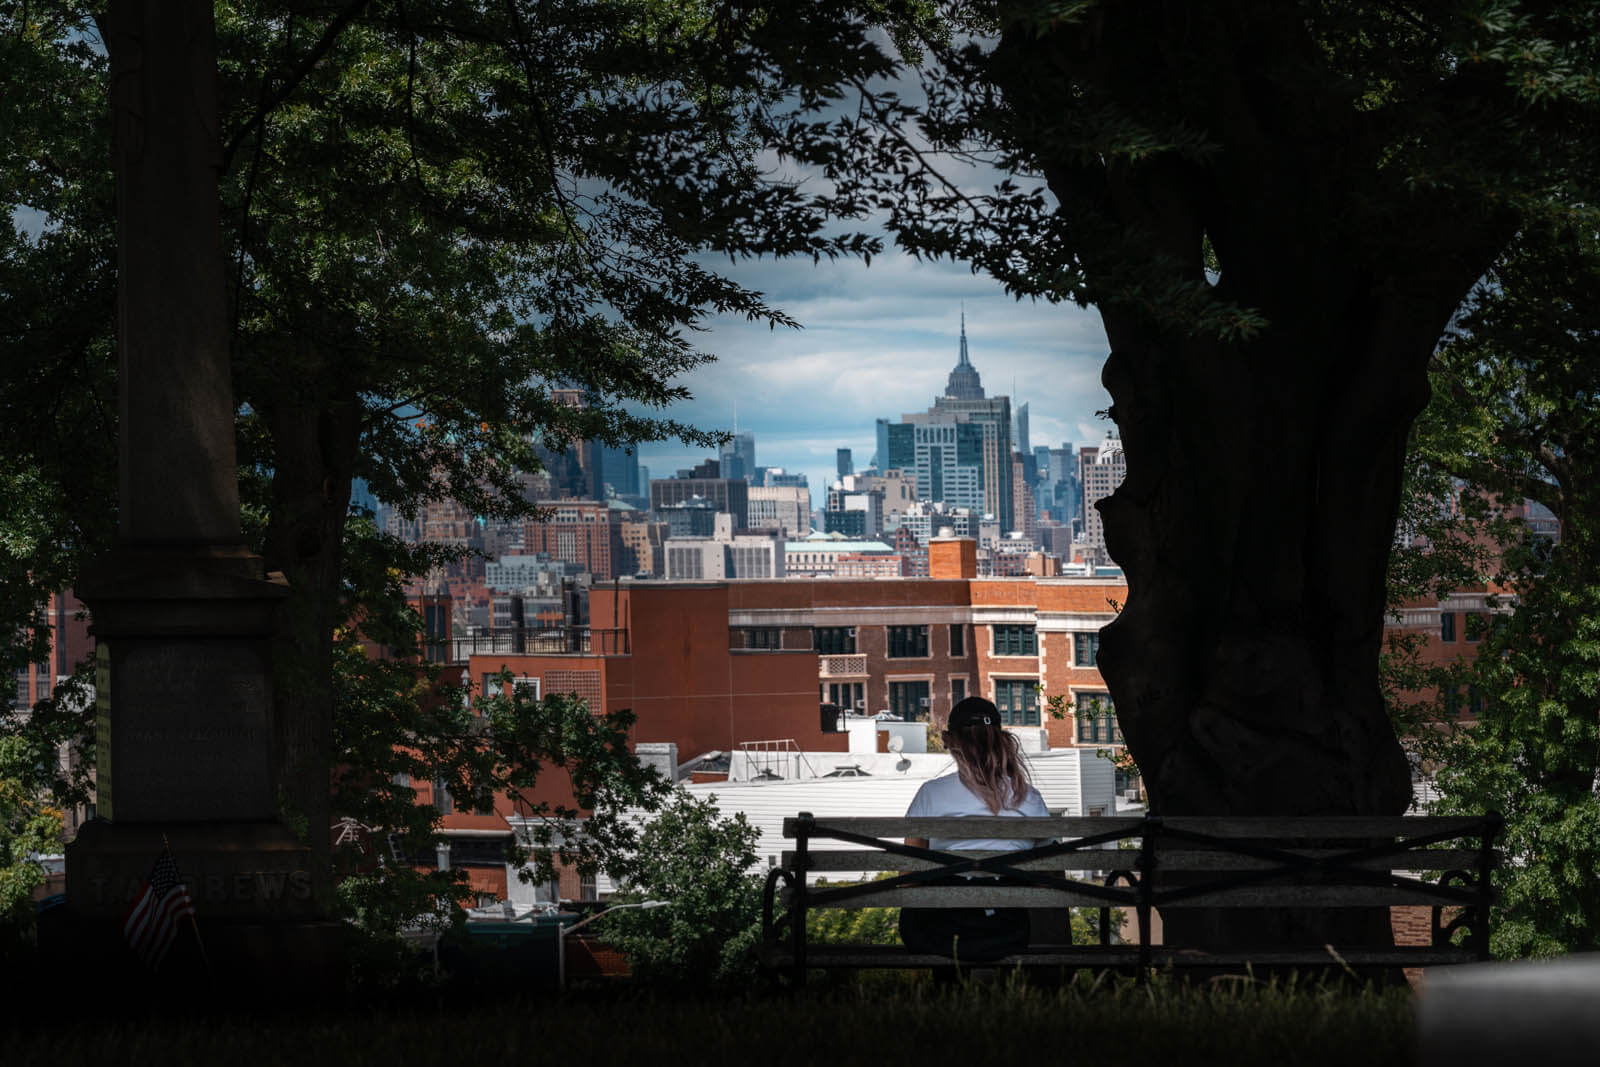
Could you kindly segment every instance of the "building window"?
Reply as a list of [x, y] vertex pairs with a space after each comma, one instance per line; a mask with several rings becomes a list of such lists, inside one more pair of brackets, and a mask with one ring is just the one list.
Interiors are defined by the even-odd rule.
[[431, 662], [443, 662], [449, 658], [449, 609], [446, 605], [435, 603], [425, 603], [424, 608], [424, 618], [426, 635], [425, 644], [425, 658]]
[[1481, 614], [1473, 613], [1466, 613], [1464, 621], [1464, 632], [1465, 640], [1469, 643], [1477, 643], [1481, 641], [1487, 629], [1487, 617]]
[[1077, 739], [1080, 744], [1122, 744], [1123, 740], [1116, 718], [1114, 705], [1108, 692], [1079, 692], [1075, 697]]
[[1099, 648], [1100, 638], [1099, 631], [1074, 634], [1074, 664], [1078, 667], [1095, 667]]
[[993, 655], [1029, 656], [1037, 654], [1037, 641], [1035, 627], [1024, 625], [994, 625], [993, 630], [994, 646]]
[[967, 695], [967, 680], [964, 678], [952, 678], [951, 684], [952, 707], [957, 703], [965, 699]]
[[813, 649], [820, 654], [836, 655], [841, 654], [853, 654], [857, 652], [855, 627], [815, 627], [813, 631]]
[[781, 628], [748, 628], [743, 631], [744, 639], [741, 647], [748, 649], [775, 650], [781, 649]]
[[950, 656], [955, 657], [965, 656], [965, 624], [950, 624], [949, 629], [949, 640]]
[[918, 681], [890, 681], [889, 686], [889, 711], [907, 721], [927, 720], [930, 712], [930, 682], [926, 680]]
[[1456, 616], [1454, 612], [1440, 612], [1440, 634], [1441, 642], [1452, 643], [1456, 641]]
[[888, 657], [893, 658], [915, 658], [928, 656], [928, 628], [925, 624], [915, 626], [888, 626]]
[[433, 801], [435, 809], [442, 815], [451, 815], [455, 811], [453, 798], [444, 780], [440, 778], [433, 781]]
[[597, 878], [595, 872], [579, 873], [579, 899], [583, 901], [592, 901], [598, 899]]
[[995, 704], [1000, 712], [1002, 724], [1018, 726], [1040, 726], [1040, 717], [1037, 694], [1037, 683], [1031, 679], [1009, 679], [995, 681]]
[[865, 684], [858, 682], [834, 682], [825, 684], [822, 689], [823, 703], [831, 704], [862, 715], [866, 711]]

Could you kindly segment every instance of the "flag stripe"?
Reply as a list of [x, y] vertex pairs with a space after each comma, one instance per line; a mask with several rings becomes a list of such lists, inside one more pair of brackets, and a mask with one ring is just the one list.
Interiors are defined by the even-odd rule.
[[160, 966], [177, 935], [181, 918], [195, 915], [195, 908], [186, 886], [180, 879], [169, 849], [164, 848], [154, 866], [141, 894], [130, 909], [124, 925], [124, 934], [132, 950], [153, 970]]

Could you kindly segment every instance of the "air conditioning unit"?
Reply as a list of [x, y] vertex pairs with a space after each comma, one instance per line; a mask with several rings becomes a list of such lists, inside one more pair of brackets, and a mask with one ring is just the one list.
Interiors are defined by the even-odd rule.
[[855, 639], [857, 636], [857, 627], [848, 627], [847, 631], [849, 639]]
[[930, 697], [920, 697], [919, 700], [919, 706], [926, 708], [930, 703]]
[[859, 698], [854, 701], [854, 708], [858, 711], [864, 711], [866, 706], [866, 702], [864, 698]]

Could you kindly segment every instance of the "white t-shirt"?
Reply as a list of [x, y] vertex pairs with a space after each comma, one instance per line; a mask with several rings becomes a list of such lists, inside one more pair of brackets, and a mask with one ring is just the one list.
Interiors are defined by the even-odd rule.
[[[910, 817], [986, 816], [995, 815], [982, 800], [960, 781], [958, 774], [952, 773], [925, 782], [914, 797], [905, 814]], [[956, 839], [932, 838], [929, 847], [936, 850], [978, 850], [999, 851], [1022, 850], [1034, 847], [1035, 843], [1032, 839]], [[1038, 791], [1030, 785], [1020, 806], [1002, 810], [998, 815], [1013, 817], [1045, 817], [1049, 813]]]

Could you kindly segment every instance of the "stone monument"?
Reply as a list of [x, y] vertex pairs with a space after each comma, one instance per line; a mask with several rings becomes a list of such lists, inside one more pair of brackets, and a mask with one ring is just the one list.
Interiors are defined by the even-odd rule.
[[219, 222], [215, 36], [211, 0], [113, 0], [104, 26], [111, 65], [118, 214], [119, 530], [115, 550], [84, 568], [80, 587], [98, 644], [98, 815], [67, 850], [67, 909], [78, 931], [114, 957], [121, 948], [121, 920], [157, 857], [167, 845], [192, 896], [205, 965], [217, 973], [276, 981], [292, 970], [309, 986], [338, 974], [338, 924], [320, 921], [309, 849], [281, 821], [276, 787], [269, 640], [288, 587], [243, 544], [239, 515], [228, 326]]

